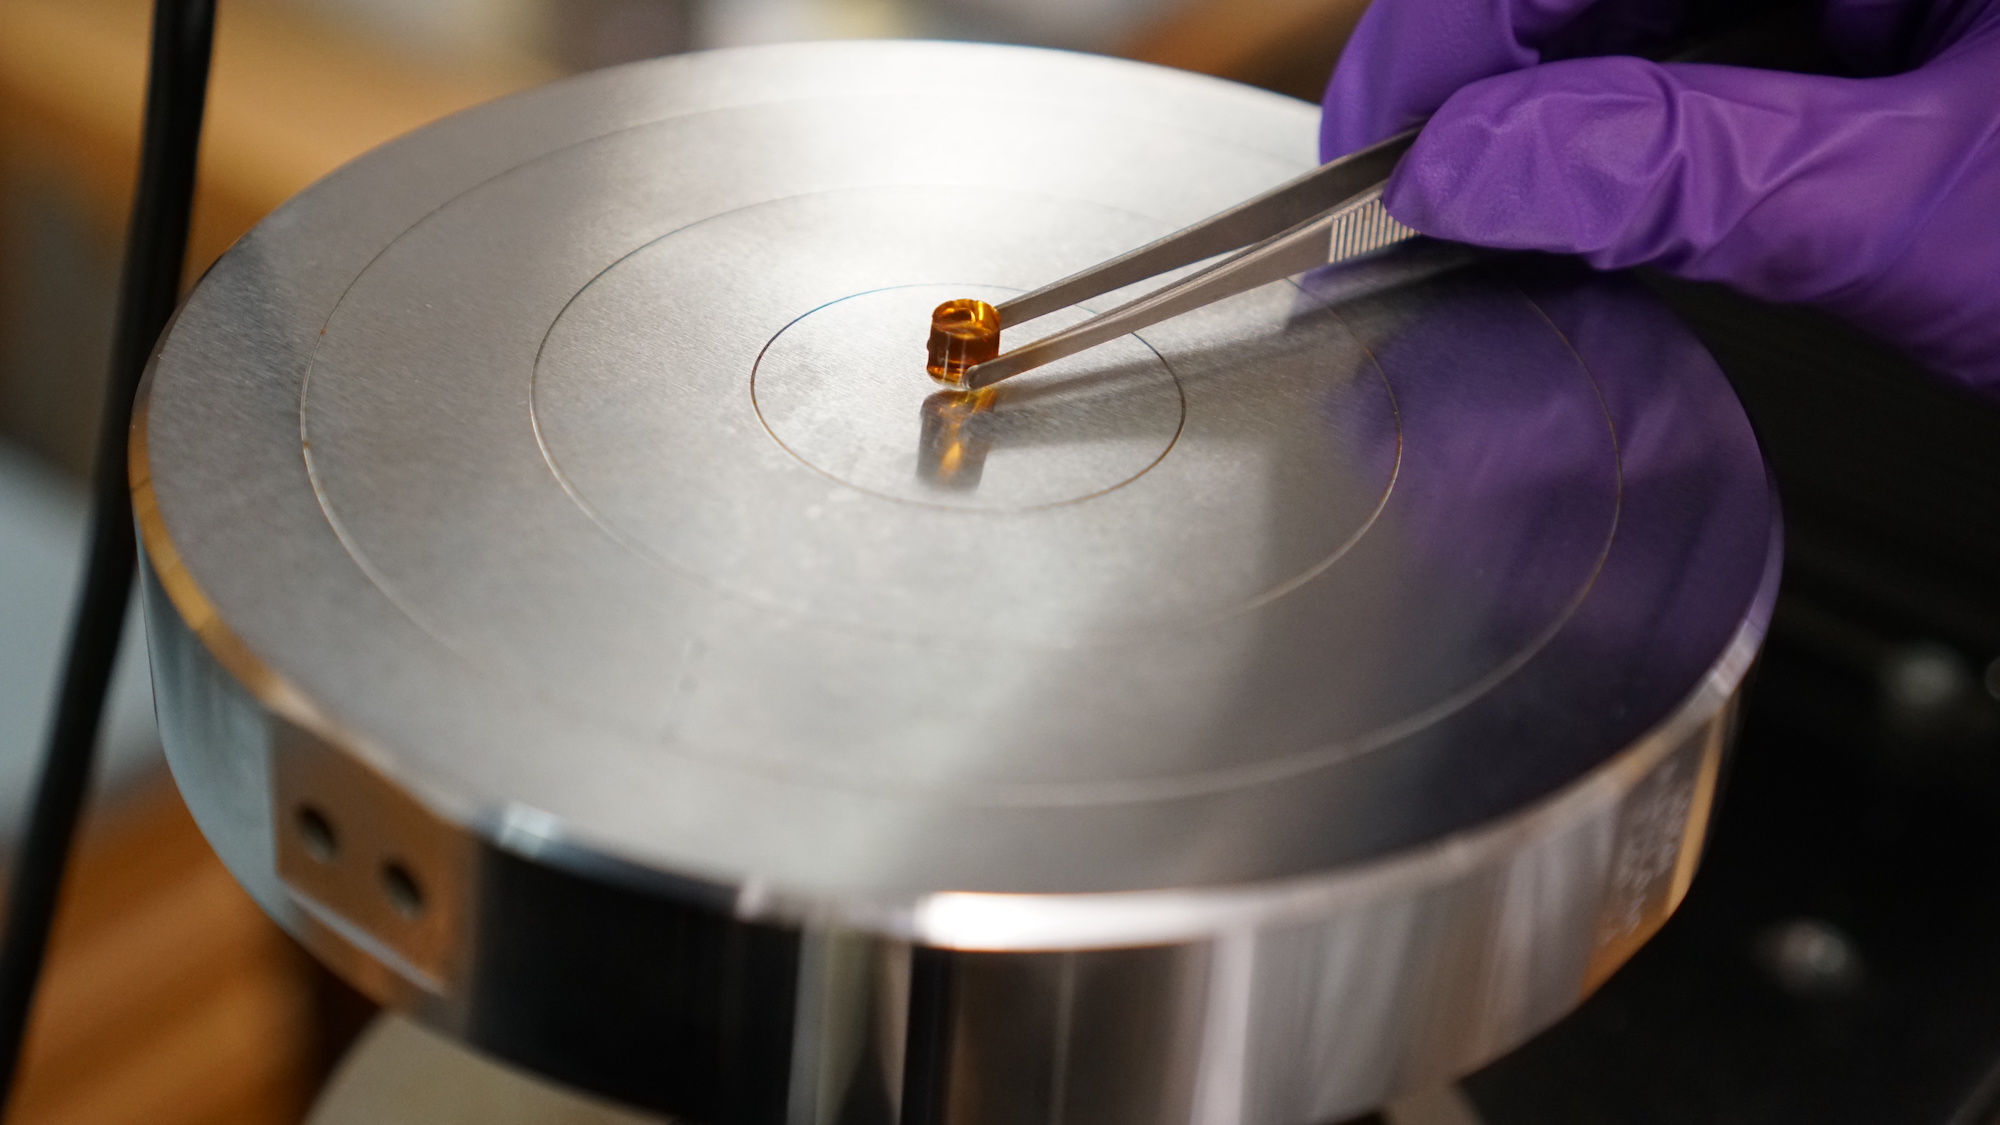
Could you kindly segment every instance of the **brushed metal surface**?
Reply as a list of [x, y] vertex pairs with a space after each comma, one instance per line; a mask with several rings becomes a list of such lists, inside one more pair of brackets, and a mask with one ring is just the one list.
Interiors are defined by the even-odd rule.
[[[228, 864], [272, 914], [364, 987], [496, 1055], [635, 1104], [709, 1121], [1307, 1122], [1335, 1118], [1478, 1065], [1565, 1012], [1655, 929], [1693, 877], [1740, 681], [1761, 640], [1776, 575], [1776, 504], [1743, 413], [1705, 353], [1651, 301], [1619, 281], [1525, 260], [1437, 275], [1435, 260], [1394, 252], [1362, 272], [1263, 287], [1007, 382], [981, 419], [977, 487], [924, 475], [926, 311], [943, 296], [1005, 297], [1147, 241], [1310, 166], [1312, 107], [1196, 76], [1085, 56], [975, 45], [847, 43], [714, 52], [588, 74], [454, 117], [368, 155], [299, 196], [234, 247], [190, 296], [156, 361], [134, 430], [134, 470], [163, 739], [191, 806]], [[934, 122], [971, 105], [987, 127], [985, 159], [936, 149]]]

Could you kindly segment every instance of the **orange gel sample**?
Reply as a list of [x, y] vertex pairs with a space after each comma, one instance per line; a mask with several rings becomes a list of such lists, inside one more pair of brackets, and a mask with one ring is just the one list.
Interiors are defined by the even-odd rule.
[[934, 310], [929, 337], [927, 371], [933, 378], [951, 385], [962, 385], [967, 368], [998, 356], [1000, 341], [1000, 319], [994, 307], [982, 301], [970, 299], [946, 301]]

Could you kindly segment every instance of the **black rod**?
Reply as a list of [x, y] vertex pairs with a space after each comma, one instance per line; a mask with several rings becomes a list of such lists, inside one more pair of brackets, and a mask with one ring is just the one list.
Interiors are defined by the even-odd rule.
[[0, 1096], [9, 1104], [60, 890], [92, 770], [105, 696], [121, 638], [134, 574], [135, 548], [126, 460], [128, 433], [137, 384], [176, 303], [185, 260], [213, 34], [214, 0], [156, 0], [138, 175], [127, 241], [109, 374], [95, 458], [88, 554], [43, 766], [12, 874], [0, 954]]

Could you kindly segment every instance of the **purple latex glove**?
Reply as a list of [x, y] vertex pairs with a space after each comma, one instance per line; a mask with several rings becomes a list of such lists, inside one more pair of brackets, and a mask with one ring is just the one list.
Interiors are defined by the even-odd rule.
[[1602, 269], [1648, 264], [1684, 278], [1721, 281], [1758, 298], [1814, 305], [1835, 312], [1965, 385], [2000, 396], [2000, 0], [1830, 0], [1825, 16], [1826, 41], [1866, 78], [1823, 77], [1697, 64], [1656, 64], [1629, 57], [1588, 57], [1660, 40], [1679, 16], [1668, 0], [1375, 0], [1348, 44], [1326, 93], [1321, 152], [1329, 159], [1433, 117], [1390, 183], [1384, 201], [1393, 216], [1424, 233], [1493, 247], [1575, 253]]

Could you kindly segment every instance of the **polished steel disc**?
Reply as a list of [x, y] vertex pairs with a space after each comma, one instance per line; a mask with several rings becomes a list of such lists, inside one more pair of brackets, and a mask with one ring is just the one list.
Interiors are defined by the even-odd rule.
[[951, 44], [835, 44], [697, 55], [586, 75], [455, 117], [367, 156], [292, 201], [227, 254], [188, 301], [155, 364], [134, 442], [163, 730], [182, 786], [220, 852], [268, 909], [363, 985], [510, 1059], [643, 1105], [712, 1120], [1315, 1122], [1479, 1063], [1565, 1011], [1660, 923], [1692, 877], [1732, 704], [1770, 608], [1776, 508], [1742, 411], [1700, 347], [1635, 289], [1546, 262], [1460, 263], [1421, 244], [1356, 270], [1267, 286], [1009, 381], [980, 412], [959, 411], [922, 373], [929, 308], [950, 297], [1005, 298], [1159, 236], [1310, 167], [1317, 116], [1309, 105], [1194, 76], [1080, 55]]

